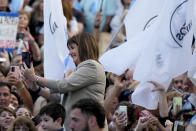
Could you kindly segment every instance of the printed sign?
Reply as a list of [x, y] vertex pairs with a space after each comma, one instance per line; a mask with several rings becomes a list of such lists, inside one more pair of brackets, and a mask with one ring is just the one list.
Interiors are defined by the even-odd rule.
[[17, 30], [19, 19], [18, 17], [19, 15], [15, 13], [12, 13], [0, 12], [0, 50], [1, 52], [4, 47], [8, 52], [13, 52], [15, 46], [15, 42], [16, 38]]

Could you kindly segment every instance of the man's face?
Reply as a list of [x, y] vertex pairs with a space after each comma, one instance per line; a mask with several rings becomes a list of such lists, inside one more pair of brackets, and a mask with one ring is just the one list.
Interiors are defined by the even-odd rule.
[[55, 121], [52, 119], [53, 118], [45, 114], [43, 115], [42, 115], [40, 119], [41, 119], [41, 126], [43, 130], [44, 131], [55, 131], [59, 129], [59, 124]]
[[80, 109], [76, 108], [77, 109], [73, 109], [71, 112], [71, 121], [69, 125], [69, 126], [72, 130], [73, 131], [89, 131], [88, 119], [87, 115], [83, 114]]
[[1, 86], [0, 89], [0, 108], [7, 107], [9, 106], [11, 98], [10, 89], [6, 86]]

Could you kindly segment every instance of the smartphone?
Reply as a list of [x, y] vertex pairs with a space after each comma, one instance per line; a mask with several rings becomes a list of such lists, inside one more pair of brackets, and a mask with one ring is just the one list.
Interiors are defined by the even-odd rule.
[[12, 72], [14, 74], [16, 78], [20, 79], [20, 71], [19, 66], [11, 66], [10, 68], [10, 72]]
[[[128, 118], [127, 113], [127, 106], [119, 106], [118, 110], [120, 114], [121, 113], [124, 113], [125, 114], [125, 118]], [[127, 126], [127, 122], [126, 120], [126, 124]]]
[[19, 39], [23, 40], [24, 36], [24, 33], [17, 33], [16, 39], [19, 40]]
[[183, 122], [177, 121], [176, 122], [175, 120], [174, 127], [173, 131], [185, 131], [185, 125], [184, 127]]
[[30, 52], [22, 52], [22, 60], [27, 66], [28, 68], [32, 67], [30, 66], [31, 64], [31, 56]]
[[[182, 108], [182, 97], [174, 97], [173, 100], [173, 109], [175, 114], [179, 113], [176, 111], [180, 111]], [[179, 109], [177, 109], [178, 106]]]

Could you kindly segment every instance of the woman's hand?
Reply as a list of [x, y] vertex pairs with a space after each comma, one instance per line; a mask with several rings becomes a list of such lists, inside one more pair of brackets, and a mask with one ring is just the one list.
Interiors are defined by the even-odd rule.
[[5, 58], [5, 62], [1, 62], [0, 64], [1, 68], [4, 68], [5, 70], [9, 68], [10, 64], [9, 55], [8, 53], [4, 48], [1, 53], [0, 51], [0, 58]]
[[128, 120], [125, 113], [116, 111], [113, 118], [113, 122], [116, 124], [116, 128], [119, 129], [123, 129], [127, 126], [127, 122]]
[[157, 82], [153, 81], [149, 81], [150, 83], [154, 85], [155, 88], [152, 89], [152, 92], [158, 91], [162, 93], [165, 92], [165, 88], [163, 86]]
[[34, 71], [33, 65], [31, 62], [31, 68], [28, 68], [26, 64], [24, 63], [23, 62], [23, 66], [24, 70], [23, 68], [22, 73], [25, 79], [27, 79], [32, 82], [36, 82], [36, 78], [37, 78]]
[[120, 76], [116, 76], [114, 82], [114, 86], [117, 88], [121, 89], [123, 91], [126, 87], [126, 81], [124, 79], [124, 74]]
[[141, 131], [146, 128], [147, 128], [147, 127], [149, 123], [149, 118], [147, 117], [140, 117], [137, 125], [135, 129], [135, 131]]
[[160, 131], [165, 131], [165, 128], [162, 126], [157, 117], [153, 116], [152, 115], [149, 119], [149, 123], [150, 123], [158, 128], [156, 129]]
[[17, 83], [18, 81], [19, 83], [19, 78], [18, 80], [13, 72], [9, 72], [5, 80], [7, 84], [8, 83], [10, 85], [15, 85], [16, 87]]
[[171, 120], [166, 120], [165, 125], [165, 127], [166, 131], [172, 131], [173, 126], [173, 122], [169, 121]]
[[154, 86], [154, 89], [153, 87], [152, 92], [158, 92], [159, 96], [159, 111], [160, 117], [163, 117], [161, 118], [166, 117], [167, 117], [169, 113], [168, 112], [168, 107], [167, 98], [165, 90], [165, 87], [158, 83], [154, 81], [150, 81], [150, 84], [151, 82]]
[[27, 41], [31, 44], [33, 41], [34, 43], [34, 39], [30, 32], [29, 28], [26, 29], [28, 30], [23, 30], [22, 32], [24, 33], [24, 37], [23, 40], [26, 41]]
[[28, 80], [29, 79], [24, 79], [24, 81], [23, 81], [28, 89], [29, 89], [33, 91], [37, 91], [39, 87], [36, 83]]
[[152, 125], [159, 126], [160, 122], [159, 121], [155, 116], [151, 116], [150, 118], [149, 116], [149, 121]]

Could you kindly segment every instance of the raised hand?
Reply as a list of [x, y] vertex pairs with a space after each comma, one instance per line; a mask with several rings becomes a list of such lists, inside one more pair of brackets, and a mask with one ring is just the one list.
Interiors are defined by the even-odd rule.
[[19, 81], [16, 77], [14, 73], [13, 72], [9, 72], [5, 80], [5, 82], [9, 84], [10, 85], [15, 85], [16, 86], [18, 81]]
[[22, 73], [25, 79], [29, 79], [27, 80], [34, 82], [36, 81], [36, 76], [34, 70], [32, 62], [31, 64], [31, 68], [28, 68], [26, 64], [24, 62], [23, 65]]
[[28, 27], [27, 30], [23, 30], [22, 32], [24, 33], [24, 37], [23, 40], [26, 41], [27, 41], [31, 44], [32, 41], [34, 41], [34, 39], [30, 32], [30, 31]]
[[125, 116], [127, 115], [122, 112], [120, 112], [116, 111], [113, 118], [113, 122], [116, 124], [116, 128], [119, 129], [124, 129], [127, 125], [128, 118]]
[[120, 88], [123, 90], [126, 88], [126, 81], [124, 79], [124, 74], [120, 76], [116, 76], [114, 80], [114, 83], [115, 87]]
[[138, 123], [135, 129], [135, 131], [143, 131], [143, 129], [147, 128], [147, 127], [149, 123], [149, 118], [147, 117], [140, 117], [138, 121]]
[[160, 84], [158, 82], [152, 81], [148, 81], [156, 87], [152, 89], [152, 92], [158, 91], [161, 92], [165, 92], [165, 88]]
[[172, 131], [173, 126], [173, 122], [169, 121], [171, 120], [166, 120], [165, 125], [166, 131]]

